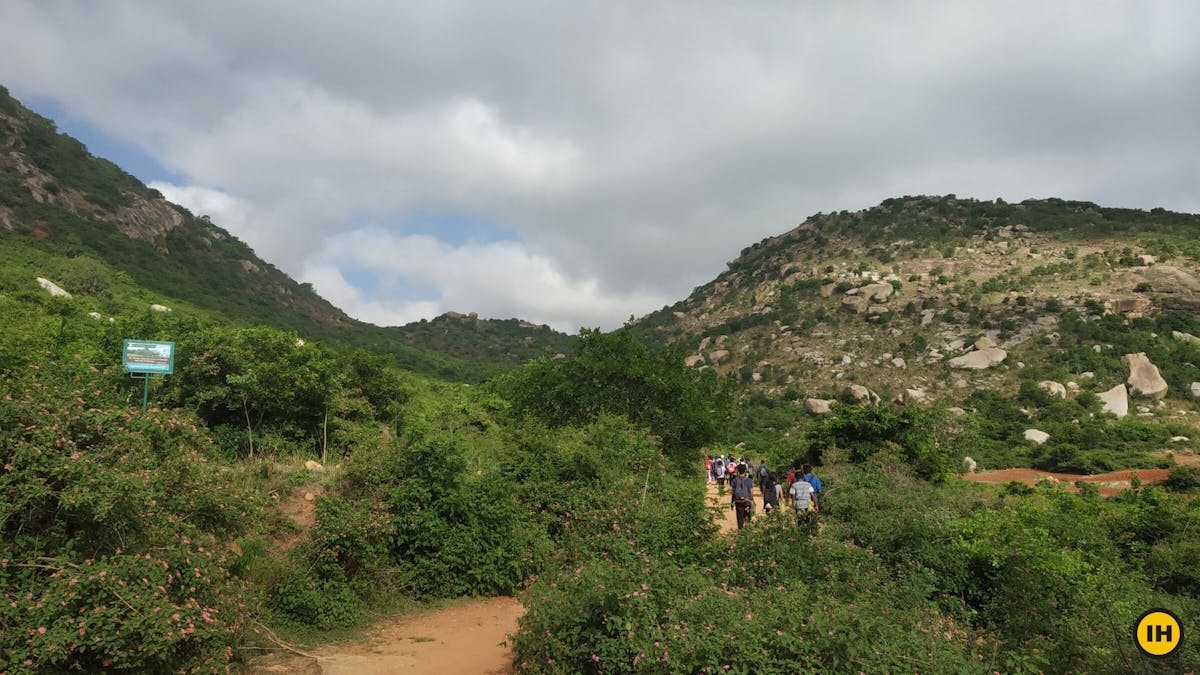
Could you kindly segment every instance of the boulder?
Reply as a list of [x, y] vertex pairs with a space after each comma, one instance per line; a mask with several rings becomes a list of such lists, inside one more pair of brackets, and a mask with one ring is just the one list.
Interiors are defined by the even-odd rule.
[[1057, 397], [1061, 399], [1065, 399], [1067, 390], [1063, 384], [1053, 381], [1040, 381], [1037, 386], [1051, 396]]
[[1074, 381], [1069, 381], [1066, 385], [1067, 390], [1073, 393], [1078, 393], [1081, 389], [1080, 385]]
[[863, 385], [855, 384], [851, 384], [849, 388], [850, 393], [859, 403], [873, 405], [880, 402], [880, 397], [875, 393]]
[[159, 304], [151, 304], [149, 307], [150, 310], [163, 313], [169, 312], [173, 311], [169, 307]]
[[1190, 438], [1186, 436], [1174, 436], [1170, 438], [1170, 442], [1181, 443], [1186, 443], [1190, 441]]
[[724, 349], [720, 349], [709, 353], [708, 358], [709, 362], [715, 365], [720, 363], [729, 357], [730, 352]]
[[965, 456], [962, 461], [962, 467], [963, 473], [970, 474], [974, 474], [977, 468], [977, 464], [975, 460], [969, 456]]
[[95, 311], [87, 313], [88, 317], [98, 321], [103, 319], [101, 314]]
[[1200, 382], [1193, 382], [1190, 386], [1190, 390], [1194, 398], [1200, 398]]
[[305, 468], [310, 471], [319, 473], [324, 471], [324, 467], [320, 463], [313, 460], [307, 460], [305, 463]]
[[825, 297], [831, 297], [836, 289], [836, 283], [827, 283], [820, 286], [819, 291], [819, 296], [824, 298]]
[[967, 414], [966, 410], [958, 406], [948, 407], [946, 411], [956, 416], [963, 416]]
[[1102, 392], [1097, 395], [1099, 399], [1104, 403], [1101, 412], [1114, 414], [1117, 418], [1122, 418], [1128, 415], [1128, 393], [1124, 384], [1119, 384], [1107, 391]]
[[983, 348], [949, 360], [948, 364], [951, 368], [981, 370], [986, 369], [1003, 362], [1007, 355], [1005, 350], [995, 347]]
[[704, 364], [704, 357], [700, 354], [688, 356], [685, 360], [685, 365], [688, 367], [695, 367]]
[[890, 310], [887, 306], [881, 305], [872, 305], [867, 308], [868, 315], [875, 316], [885, 314], [890, 312]]
[[807, 398], [804, 401], [805, 408], [812, 414], [819, 414], [821, 415], [830, 413], [832, 405], [835, 401], [823, 399]]
[[1148, 266], [1152, 265], [1157, 262], [1156, 256], [1147, 254], [1143, 254], [1138, 256], [1138, 260], [1142, 266]]
[[1189, 333], [1173, 330], [1171, 334], [1174, 339], [1195, 344], [1200, 344], [1200, 337], [1198, 337]]
[[40, 287], [47, 291], [52, 297], [62, 297], [68, 299], [72, 298], [71, 294], [63, 289], [53, 282], [47, 279], [41, 277], [37, 277], [36, 280]]
[[894, 399], [895, 404], [903, 407], [907, 407], [926, 403], [928, 399], [925, 391], [918, 388], [906, 388], [899, 393]]
[[875, 283], [864, 286], [859, 289], [859, 295], [863, 296], [876, 302], [885, 302], [895, 292], [895, 288], [889, 283]]
[[1111, 309], [1113, 312], [1129, 316], [1141, 316], [1152, 307], [1152, 303], [1148, 298], [1137, 296], [1139, 297], [1115, 299], [1111, 301]]
[[902, 369], [906, 368], [906, 361], [901, 357], [892, 358], [890, 362], [893, 367], [897, 368]]
[[698, 347], [698, 352], [702, 352], [707, 349], [711, 341], [711, 337], [706, 335], [701, 341]]
[[1157, 367], [1151, 363], [1144, 353], [1137, 353], [1124, 355], [1125, 361], [1129, 364], [1130, 372], [1127, 380], [1132, 394], [1155, 399], [1161, 399], [1166, 395], [1168, 388], [1167, 382], [1162, 378]]
[[1026, 429], [1023, 434], [1025, 439], [1026, 440], [1038, 445], [1044, 444], [1050, 437], [1049, 433], [1036, 429]]
[[841, 304], [842, 310], [857, 314], [861, 314], [866, 311], [869, 303], [868, 298], [858, 295], [844, 297]]
[[977, 339], [974, 344], [976, 350], [981, 350], [990, 348], [994, 348], [998, 346], [994, 339], [989, 336], [985, 335]]

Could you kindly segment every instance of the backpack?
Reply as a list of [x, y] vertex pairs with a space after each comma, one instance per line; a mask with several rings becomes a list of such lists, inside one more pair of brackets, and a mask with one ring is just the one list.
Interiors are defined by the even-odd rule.
[[733, 488], [733, 497], [735, 501], [747, 501], [752, 498], [751, 491], [752, 483], [748, 477], [739, 476], [734, 479]]

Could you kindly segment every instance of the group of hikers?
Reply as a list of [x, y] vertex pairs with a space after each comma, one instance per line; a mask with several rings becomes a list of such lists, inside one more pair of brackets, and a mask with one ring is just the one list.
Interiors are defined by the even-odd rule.
[[752, 470], [747, 460], [724, 456], [706, 457], [705, 464], [708, 483], [716, 482], [722, 495], [728, 478], [731, 496], [731, 508], [736, 511], [738, 529], [742, 529], [752, 516], [754, 509], [753, 487], [756, 481], [762, 495], [764, 513], [771, 515], [779, 511], [781, 503], [789, 505], [795, 513], [800, 523], [805, 524], [811, 521], [812, 514], [818, 511], [823, 485], [810, 466], [802, 465], [788, 472], [781, 483], [762, 459]]

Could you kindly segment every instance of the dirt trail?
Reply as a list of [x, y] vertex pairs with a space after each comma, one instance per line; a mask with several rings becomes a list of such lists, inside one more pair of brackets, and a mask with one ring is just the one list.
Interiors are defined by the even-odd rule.
[[342, 675], [436, 674], [441, 675], [513, 675], [512, 653], [505, 643], [509, 634], [514, 633], [524, 609], [516, 598], [499, 597], [466, 600], [450, 606], [381, 621], [351, 641], [324, 645], [309, 652], [314, 658], [282, 653], [256, 659], [247, 671], [254, 674], [272, 673]]

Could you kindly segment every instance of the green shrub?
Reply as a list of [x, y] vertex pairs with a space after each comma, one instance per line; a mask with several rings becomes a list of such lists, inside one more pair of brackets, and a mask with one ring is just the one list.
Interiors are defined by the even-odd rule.
[[172, 410], [141, 413], [116, 404], [98, 375], [75, 372], [65, 363], [20, 379], [3, 380], [0, 407], [0, 446], [5, 468], [0, 477], [0, 523], [4, 537], [0, 549], [0, 670], [11, 672], [94, 671], [111, 668], [151, 672], [222, 669], [230, 659], [255, 602], [252, 590], [230, 575], [225, 543], [259, 516], [260, 503], [230, 484], [207, 462], [212, 443], [195, 417]]

